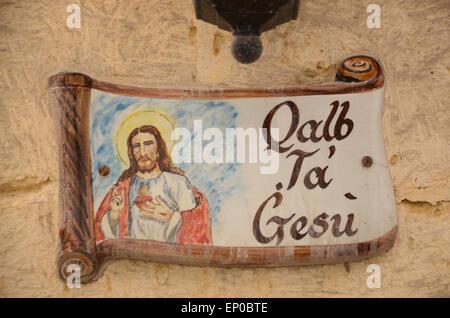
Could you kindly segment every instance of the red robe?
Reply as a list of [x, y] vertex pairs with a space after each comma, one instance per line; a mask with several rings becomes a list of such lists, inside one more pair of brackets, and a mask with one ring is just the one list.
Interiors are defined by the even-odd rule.
[[[206, 244], [211, 244], [211, 232], [209, 206], [205, 195], [201, 191], [194, 187], [193, 188], [194, 194], [197, 202], [197, 206], [190, 210], [180, 211], [182, 221], [177, 234], [176, 243], [179, 244], [191, 244], [195, 243]], [[125, 202], [123, 210], [119, 213], [119, 231], [118, 238], [123, 238], [128, 237], [129, 204], [129, 190], [131, 181], [131, 177], [130, 177], [122, 181], [118, 181], [119, 192], [120, 190], [124, 195]], [[101, 230], [100, 224], [103, 217], [107, 212], [111, 210], [110, 204], [112, 195], [113, 188], [111, 188], [106, 195], [99, 207], [94, 221], [95, 237], [96, 241], [100, 241], [105, 239], [103, 232]]]

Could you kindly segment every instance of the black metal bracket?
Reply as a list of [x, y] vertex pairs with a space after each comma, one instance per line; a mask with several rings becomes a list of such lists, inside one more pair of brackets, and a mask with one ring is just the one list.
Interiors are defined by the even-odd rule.
[[235, 59], [240, 62], [246, 64], [256, 61], [260, 56], [262, 52], [262, 43], [260, 37], [260, 33], [273, 29], [279, 25], [296, 19], [298, 14], [299, 6], [299, 0], [194, 0], [194, 5], [196, 14], [196, 18], [218, 26], [219, 28], [233, 33], [232, 52]]

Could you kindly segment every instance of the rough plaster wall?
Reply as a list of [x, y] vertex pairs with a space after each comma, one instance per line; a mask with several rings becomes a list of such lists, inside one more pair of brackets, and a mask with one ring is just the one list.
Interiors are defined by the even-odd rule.
[[[450, 296], [449, 252], [450, 172], [448, 160], [450, 133], [450, 4], [449, 0], [360, 1], [302, 0], [298, 19], [262, 35], [264, 50], [261, 58], [252, 65], [238, 65], [230, 55], [231, 34], [196, 20], [191, 0], [127, 1], [0, 0], [0, 297], [31, 296], [73, 297], [86, 296], [226, 297], [379, 296]], [[71, 290], [58, 278], [55, 263], [58, 227], [56, 146], [53, 135], [54, 129], [49, 111], [46, 79], [59, 71], [78, 71], [100, 80], [147, 87], [171, 87], [180, 88], [289, 86], [329, 80], [334, 76], [336, 62], [353, 54], [366, 54], [379, 58], [385, 67], [387, 78], [384, 125], [386, 144], [398, 205], [399, 234], [395, 247], [381, 256], [350, 264], [348, 273], [343, 264], [288, 268], [254, 269], [229, 269], [193, 267], [124, 260], [112, 262], [98, 282]], [[373, 1], [382, 6], [382, 29], [366, 28], [366, 6]], [[366, 287], [366, 267], [372, 263], [380, 265], [382, 272], [382, 289], [371, 290]], [[68, 30], [66, 7], [72, 3], [81, 3], [82, 29]]]

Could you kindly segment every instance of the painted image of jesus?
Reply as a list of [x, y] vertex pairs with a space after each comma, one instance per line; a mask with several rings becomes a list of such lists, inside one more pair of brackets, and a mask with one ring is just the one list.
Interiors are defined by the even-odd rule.
[[[209, 207], [206, 197], [202, 192], [190, 184], [183, 171], [173, 165], [164, 139], [157, 127], [150, 125], [138, 125], [129, 134], [126, 140], [126, 149], [129, 164], [129, 168], [122, 172], [116, 183], [111, 187], [98, 208], [95, 219], [95, 233], [97, 241], [118, 238], [128, 238], [152, 240], [181, 244], [211, 244], [211, 231]], [[127, 122], [128, 127], [134, 123]], [[118, 146], [119, 154], [121, 149], [125, 149]], [[134, 124], [140, 124], [135, 119]]]

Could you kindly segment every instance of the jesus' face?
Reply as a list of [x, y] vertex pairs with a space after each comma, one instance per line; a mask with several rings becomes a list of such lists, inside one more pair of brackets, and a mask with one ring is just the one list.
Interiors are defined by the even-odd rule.
[[141, 132], [132, 138], [132, 149], [134, 157], [138, 165], [139, 172], [151, 172], [157, 167], [158, 163], [158, 147], [157, 142], [154, 136], [150, 133], [145, 132]]

